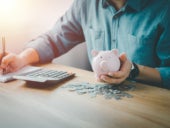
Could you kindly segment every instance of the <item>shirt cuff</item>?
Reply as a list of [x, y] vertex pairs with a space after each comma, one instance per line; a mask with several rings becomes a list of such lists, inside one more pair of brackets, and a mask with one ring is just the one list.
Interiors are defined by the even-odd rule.
[[170, 67], [163, 67], [159, 68], [156, 68], [160, 73], [162, 80], [162, 87], [165, 88], [170, 89]]

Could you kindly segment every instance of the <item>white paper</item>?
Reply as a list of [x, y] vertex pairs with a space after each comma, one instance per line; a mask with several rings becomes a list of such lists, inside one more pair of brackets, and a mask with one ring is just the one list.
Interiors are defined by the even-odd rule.
[[31, 66], [27, 66], [25, 67], [24, 67], [21, 69], [15, 72], [6, 74], [4, 75], [0, 75], [0, 82], [3, 82], [4, 83], [15, 79], [12, 77], [15, 75], [19, 75], [19, 74], [31, 72], [37, 70], [41, 68], [39, 67]]

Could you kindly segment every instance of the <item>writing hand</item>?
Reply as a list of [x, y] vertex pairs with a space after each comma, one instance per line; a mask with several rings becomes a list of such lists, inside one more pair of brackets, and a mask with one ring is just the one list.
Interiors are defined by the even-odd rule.
[[0, 67], [0, 69], [3, 69], [4, 70], [4, 74], [11, 72], [15, 72], [16, 71], [22, 67], [24, 66], [24, 59], [20, 56], [16, 54], [12, 53], [7, 53], [6, 56], [3, 57], [3, 58], [0, 56], [2, 59]]

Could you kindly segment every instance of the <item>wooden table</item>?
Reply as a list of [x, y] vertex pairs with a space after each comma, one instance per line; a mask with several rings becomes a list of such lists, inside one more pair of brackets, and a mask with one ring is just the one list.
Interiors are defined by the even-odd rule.
[[[130, 83], [136, 85], [136, 90], [128, 92], [134, 96], [133, 98], [124, 98], [121, 100], [114, 100], [116, 99], [107, 100], [101, 96], [97, 96], [96, 98], [92, 98], [88, 95], [79, 95], [76, 93], [67, 91], [66, 89], [60, 88], [63, 85], [74, 82], [86, 82], [95, 83], [94, 74], [91, 72], [61, 65], [48, 64], [43, 66], [48, 68], [68, 71], [75, 72], [77, 76], [72, 79], [61, 83], [56, 85], [45, 87], [31, 87], [26, 84], [26, 82], [18, 80], [7, 83], [0, 83], [0, 127], [3, 128], [158, 128], [165, 127], [170, 128], [170, 91], [168, 90], [150, 86], [138, 83]], [[124, 83], [129, 84], [129, 82]]]

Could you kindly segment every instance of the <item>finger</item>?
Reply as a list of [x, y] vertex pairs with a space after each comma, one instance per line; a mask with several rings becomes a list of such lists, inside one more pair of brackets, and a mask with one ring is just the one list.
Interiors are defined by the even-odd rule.
[[125, 53], [121, 53], [119, 57], [119, 58], [122, 63], [127, 61], [127, 57]]
[[3, 75], [3, 69], [4, 68], [0, 67], [0, 75]]
[[116, 78], [121, 78], [125, 76], [125, 73], [122, 71], [118, 71], [116, 72], [110, 72], [107, 74], [111, 77]]
[[2, 59], [1, 67], [2, 66], [4, 68], [9, 65], [11, 65], [9, 64], [15, 60], [15, 55], [14, 54], [10, 54], [6, 56]]
[[95, 80], [98, 82], [106, 82], [104, 81], [103, 80], [99, 78]]
[[11, 67], [13, 66], [8, 65], [6, 69], [6, 73], [13, 72], [15, 71], [15, 68]]
[[121, 61], [122, 65], [121, 66], [120, 71], [129, 72], [130, 68], [131, 68], [131, 64], [132, 64], [128, 59], [125, 53], [122, 53], [119, 57]]
[[117, 79], [113, 78], [103, 75], [101, 77], [102, 80], [108, 83], [117, 84], [119, 84], [123, 82], [124, 80], [124, 78]]
[[3, 57], [9, 54], [7, 53], [9, 52], [5, 52], [5, 55], [3, 55], [2, 51], [0, 54], [0, 59], [1, 61]]
[[100, 78], [100, 77], [96, 75], [95, 77], [96, 81], [101, 82], [105, 82], [101, 79]]

